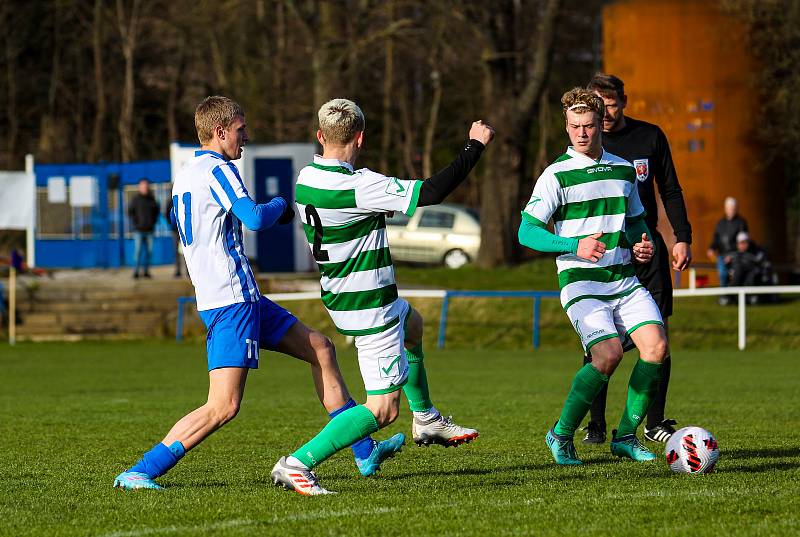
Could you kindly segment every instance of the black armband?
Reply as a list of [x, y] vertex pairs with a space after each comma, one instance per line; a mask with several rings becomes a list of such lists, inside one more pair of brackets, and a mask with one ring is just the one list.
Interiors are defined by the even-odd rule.
[[439, 204], [463, 182], [477, 163], [485, 146], [477, 140], [471, 139], [449, 165], [432, 176], [424, 180], [420, 192], [418, 206], [426, 206]]

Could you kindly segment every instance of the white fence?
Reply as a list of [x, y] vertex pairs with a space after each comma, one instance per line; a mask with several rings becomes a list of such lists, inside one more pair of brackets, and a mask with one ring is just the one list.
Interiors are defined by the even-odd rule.
[[[674, 291], [674, 298], [712, 296], [725, 296], [736, 295], [738, 299], [738, 348], [743, 351], [746, 347], [746, 321], [747, 295], [772, 294], [800, 294], [800, 285], [793, 286], [724, 287], [706, 288], [678, 289]], [[447, 290], [403, 290], [399, 291], [400, 296], [411, 298], [415, 297], [424, 298], [445, 298]], [[306, 292], [304, 293], [289, 293], [268, 295], [271, 300], [282, 301], [312, 299], [319, 299], [319, 292]], [[691, 282], [695, 278], [690, 278]]]
[[[738, 348], [743, 351], [746, 347], [746, 311], [748, 295], [768, 294], [772, 295], [789, 294], [800, 294], [800, 285], [790, 286], [729, 287], [682, 289], [675, 289], [674, 298], [712, 296], [727, 296], [736, 295], [738, 299]], [[320, 296], [319, 291], [284, 293], [267, 294], [268, 299], [278, 302], [282, 302], [298, 300], [318, 300]], [[422, 289], [406, 290], [400, 289], [399, 293], [401, 297], [416, 298], [440, 298], [444, 300], [448, 297], [449, 291], [440, 289], [436, 290], [428, 290]], [[176, 333], [176, 339], [181, 340], [183, 329], [183, 303], [194, 301], [194, 297], [180, 297], [178, 301], [178, 317]], [[538, 332], [538, 316], [535, 314], [534, 325], [534, 332]], [[518, 291], [506, 291], [510, 294], [520, 293]], [[493, 294], [500, 295], [505, 291], [497, 291]]]

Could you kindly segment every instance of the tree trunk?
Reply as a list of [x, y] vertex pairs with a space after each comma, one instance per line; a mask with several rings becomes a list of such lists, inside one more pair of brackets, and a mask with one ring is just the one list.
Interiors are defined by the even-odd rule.
[[[392, 99], [394, 67], [393, 63], [394, 53], [394, 38], [390, 35], [386, 38], [384, 51], [385, 55], [384, 65], [385, 67], [383, 84], [382, 117], [381, 147], [379, 161], [379, 170], [385, 171], [389, 169], [388, 158], [391, 143], [393, 119], [392, 110]], [[393, 22], [394, 18], [394, 0], [389, 0], [387, 7], [389, 23]]]
[[93, 59], [94, 64], [95, 110], [90, 148], [86, 157], [91, 163], [101, 159], [103, 148], [103, 130], [106, 112], [106, 100], [103, 69], [103, 23], [102, 19], [103, 5], [103, 0], [95, 0], [92, 24], [92, 37]]
[[423, 173], [424, 178], [433, 176], [433, 166], [432, 157], [434, 138], [438, 120], [438, 116], [442, 95], [441, 73], [435, 68], [431, 73], [431, 79], [433, 94], [432, 93], [431, 107], [429, 113], [429, 117], [426, 125], [422, 159]]
[[549, 93], [546, 89], [541, 95], [538, 111], [539, 129], [539, 135], [537, 155], [533, 170], [532, 179], [540, 176], [543, 171], [549, 164], [549, 156], [547, 152], [547, 145], [550, 133], [550, 113], [548, 104], [549, 98]]
[[409, 106], [408, 88], [403, 85], [403, 90], [399, 100], [400, 106], [400, 116], [402, 127], [402, 156], [403, 164], [405, 168], [407, 176], [413, 178], [418, 176], [413, 162], [414, 134]]
[[121, 150], [121, 158], [124, 163], [130, 161], [136, 157], [135, 135], [133, 127], [133, 118], [135, 97], [134, 68], [135, 53], [138, 34], [141, 4], [140, 0], [133, 0], [129, 14], [126, 15], [122, 0], [117, 0], [116, 6], [117, 10], [117, 21], [122, 43], [121, 47], [124, 60], [124, 79], [118, 128]]
[[225, 62], [219, 41], [219, 38], [213, 30], [210, 39], [210, 47], [212, 59], [212, 63], [218, 87], [221, 93], [226, 94], [228, 93], [229, 83], [226, 71]]
[[177, 118], [177, 105], [183, 95], [184, 87], [184, 77], [186, 69], [187, 58], [186, 49], [186, 37], [182, 34], [179, 41], [177, 55], [177, 64], [175, 72], [170, 84], [166, 107], [166, 115], [167, 131], [170, 142], [179, 141], [180, 137]]
[[[285, 103], [285, 72], [286, 44], [287, 40], [286, 29], [286, 17], [284, 3], [279, 1], [274, 7], [275, 11], [274, 32], [275, 44], [274, 53], [270, 59], [272, 67], [272, 93], [274, 102], [281, 103]], [[275, 142], [284, 142], [285, 128], [284, 106], [273, 106]]]
[[6, 108], [8, 127], [8, 131], [6, 134], [6, 166], [10, 169], [16, 169], [16, 146], [19, 128], [17, 112], [16, 65], [16, 56], [17, 52], [12, 41], [13, 32], [8, 31], [5, 33], [6, 49], [7, 100]]
[[[496, 137], [486, 157], [487, 176], [481, 183], [481, 204], [483, 208], [481, 222], [481, 245], [477, 263], [486, 269], [516, 261], [519, 250], [516, 236], [520, 218], [521, 186], [530, 184], [530, 167], [527, 150], [530, 138], [532, 122], [549, 74], [557, 18], [560, 10], [561, 0], [546, 0], [535, 32], [528, 32], [519, 24], [521, 4], [508, 3], [505, 11], [497, 9], [491, 14], [494, 32], [489, 39], [491, 49], [485, 52], [484, 87], [485, 110], [492, 110]], [[532, 57], [520, 59], [516, 49], [521, 46], [532, 53]]]
[[435, 133], [437, 128], [439, 111], [442, 97], [442, 49], [444, 45], [442, 42], [445, 23], [445, 16], [440, 6], [436, 10], [436, 25], [434, 41], [434, 49], [430, 55], [430, 81], [432, 88], [432, 93], [429, 113], [425, 128], [422, 157], [422, 172], [424, 177], [429, 177], [433, 175], [433, 161], [432, 157]]
[[339, 8], [323, 0], [319, 5], [319, 25], [316, 32], [318, 40], [314, 48], [312, 64], [314, 80], [314, 111], [318, 110], [321, 105], [339, 95], [335, 95], [337, 87], [336, 83], [339, 72], [340, 62], [338, 61], [334, 43], [338, 40], [341, 30], [336, 23], [335, 14]]

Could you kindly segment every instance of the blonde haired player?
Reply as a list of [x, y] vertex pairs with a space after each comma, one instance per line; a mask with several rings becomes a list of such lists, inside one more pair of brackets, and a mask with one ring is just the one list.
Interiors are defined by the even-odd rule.
[[[469, 129], [469, 141], [450, 165], [427, 180], [404, 180], [365, 169], [356, 169], [355, 164], [365, 139], [365, 118], [359, 107], [349, 99], [335, 99], [323, 105], [318, 113], [319, 123], [318, 138], [324, 153], [300, 171], [296, 188], [296, 201], [311, 249], [321, 272], [321, 298], [339, 331], [355, 337], [360, 369], [367, 393], [365, 419], [371, 418], [373, 430], [387, 426], [398, 417], [401, 390], [405, 393], [414, 416], [412, 424], [413, 440], [419, 444], [457, 445], [478, 437], [477, 430], [460, 426], [440, 414], [430, 399], [422, 349], [422, 316], [398, 296], [394, 271], [385, 229], [385, 215], [396, 210], [412, 216], [418, 206], [438, 204], [463, 181], [477, 162], [484, 148], [493, 139], [493, 129], [479, 120]], [[292, 457], [282, 458], [273, 470], [273, 478], [291, 487], [293, 473], [300, 469], [310, 469], [321, 462], [327, 454], [302, 447]]]
[[[560, 417], [546, 435], [546, 442], [557, 464], [571, 465], [580, 464], [573, 442], [574, 433], [598, 393], [607, 383], [623, 356], [621, 338], [630, 337], [640, 351], [640, 358], [635, 365], [629, 383], [627, 401], [619, 426], [614, 432], [610, 448], [614, 455], [645, 462], [656, 457], [637, 440], [636, 432], [658, 387], [661, 365], [668, 348], [659, 310], [649, 293], [637, 280], [632, 262], [647, 263], [654, 253], [636, 183], [636, 173], [631, 163], [604, 151], [601, 142], [604, 105], [600, 97], [582, 88], [575, 88], [562, 96], [565, 124], [572, 146], [542, 173], [536, 183], [530, 200], [523, 210], [519, 236], [520, 243], [538, 251], [558, 253], [557, 264], [562, 306], [579, 336], [585, 351], [591, 350], [592, 360], [576, 373]], [[555, 233], [548, 232], [546, 225], [552, 218]]]

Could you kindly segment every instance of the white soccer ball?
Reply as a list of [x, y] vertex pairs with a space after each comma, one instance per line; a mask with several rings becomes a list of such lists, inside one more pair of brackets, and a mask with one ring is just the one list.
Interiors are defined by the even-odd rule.
[[678, 473], [701, 474], [711, 473], [714, 469], [719, 456], [719, 448], [716, 440], [710, 432], [700, 427], [692, 427], [681, 428], [669, 437], [665, 450], [666, 459], [672, 471]]

